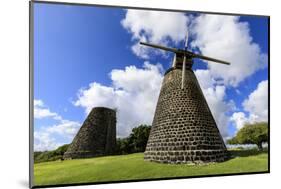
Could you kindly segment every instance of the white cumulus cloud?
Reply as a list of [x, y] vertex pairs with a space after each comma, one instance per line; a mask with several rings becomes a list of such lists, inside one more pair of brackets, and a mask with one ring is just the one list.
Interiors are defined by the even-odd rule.
[[53, 118], [59, 120], [62, 118], [57, 114], [58, 113], [52, 112], [46, 107], [45, 106], [42, 100], [35, 99], [34, 102], [34, 118], [36, 119], [49, 118]]
[[235, 16], [209, 15], [202, 14], [199, 16], [194, 18], [191, 22], [189, 30], [194, 39], [191, 43], [192, 48], [197, 48], [201, 51], [203, 55], [209, 56], [231, 62], [230, 66], [210, 62], [208, 66], [213, 77], [218, 78], [222, 78], [225, 84], [236, 87], [242, 81], [257, 71], [267, 66], [267, 54], [262, 53], [258, 44], [254, 43], [250, 33], [250, 29], [248, 23], [239, 21], [239, 17]]
[[167, 45], [169, 41], [176, 43], [178, 43], [185, 38], [187, 31], [188, 17], [182, 13], [172, 12], [153, 11], [141, 10], [127, 10], [125, 17], [121, 22], [122, 26], [130, 33], [132, 34], [132, 39], [135, 43], [132, 47], [132, 51], [138, 56], [142, 58], [148, 58], [150, 52], [158, 52], [151, 49], [141, 45], [139, 45], [139, 41], [149, 42], [158, 44]]
[[59, 123], [46, 128], [45, 130], [47, 133], [54, 134], [58, 134], [68, 138], [73, 139], [81, 125], [80, 124], [79, 122], [67, 120], [61, 120]]
[[235, 123], [237, 130], [237, 131], [241, 129], [245, 124], [249, 122], [249, 120], [245, 114], [244, 112], [236, 112], [234, 113], [233, 113], [230, 119], [232, 121]]
[[159, 63], [155, 65], [145, 62], [143, 68], [138, 68], [134, 66], [127, 66], [124, 70], [118, 69], [111, 71], [110, 76], [112, 82], [112, 86], [108, 87], [95, 82], [91, 83], [88, 88], [79, 90], [78, 99], [74, 103], [75, 106], [79, 106], [84, 108], [87, 115], [93, 107], [103, 106], [115, 109], [117, 109], [117, 137], [125, 137], [130, 133], [132, 128], [137, 126], [140, 124], [151, 124], [160, 90], [163, 77], [162, 74], [162, 68]]
[[34, 134], [34, 151], [42, 151], [53, 150], [57, 148], [62, 145], [62, 144], [56, 141], [49, 133], [45, 132], [39, 132], [35, 131]]
[[236, 125], [237, 129], [241, 129], [246, 123], [252, 123], [265, 121], [266, 123], [268, 120], [268, 81], [266, 80], [260, 82], [257, 87], [248, 97], [242, 104], [245, 111], [248, 112], [248, 116], [243, 112], [236, 112], [232, 115], [231, 119], [234, 123]]
[[64, 143], [70, 143], [73, 138], [79, 129], [81, 125], [79, 122], [67, 120], [62, 118], [62, 116], [61, 116], [55, 112], [50, 111], [45, 105], [43, 101], [35, 98], [34, 103], [34, 118], [39, 120], [45, 118], [56, 122], [56, 123], [52, 125], [42, 126], [42, 124], [40, 128], [35, 125], [34, 138], [34, 150], [36, 151], [40, 151], [53, 150], [62, 145], [63, 143], [59, 141], [65, 140], [64, 141]]
[[243, 102], [243, 106], [246, 111], [250, 112], [250, 114], [254, 120], [259, 121], [264, 121], [268, 119], [268, 81], [266, 80], [264, 81], [262, 81], [258, 84], [257, 89], [252, 92], [247, 99]]
[[53, 125], [45, 126], [39, 130], [34, 131], [34, 150], [36, 151], [40, 151], [53, 150], [62, 145], [71, 142], [81, 126], [79, 122], [61, 119], [58, 123]]

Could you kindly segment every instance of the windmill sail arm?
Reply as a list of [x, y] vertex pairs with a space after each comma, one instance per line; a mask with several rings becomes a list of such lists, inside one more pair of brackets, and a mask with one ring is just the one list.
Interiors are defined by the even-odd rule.
[[163, 50], [172, 52], [177, 53], [178, 51], [178, 49], [174, 48], [167, 47], [159, 45], [149, 43], [141, 42], [140, 43], [141, 45], [145, 45], [151, 47], [161, 49]]
[[197, 54], [193, 54], [194, 59], [195, 58], [198, 58], [211, 61], [213, 62], [220, 63], [228, 65], [230, 65], [230, 63], [228, 62], [217, 59], [216, 59], [209, 57]]

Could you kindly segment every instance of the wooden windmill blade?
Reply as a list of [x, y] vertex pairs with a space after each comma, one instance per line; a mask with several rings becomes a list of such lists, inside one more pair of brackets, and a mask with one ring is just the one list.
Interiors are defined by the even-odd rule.
[[175, 53], [179, 52], [179, 50], [175, 48], [167, 47], [159, 45], [149, 43], [141, 42], [139, 43], [142, 45], [144, 45], [149, 46], [155, 48], [161, 49], [167, 51], [174, 52]]
[[230, 63], [229, 62], [217, 59], [205, 56], [193, 53], [192, 52], [192, 57], [195, 58], [199, 58], [205, 60], [211, 61], [216, 63], [220, 63], [228, 65], [230, 65]]

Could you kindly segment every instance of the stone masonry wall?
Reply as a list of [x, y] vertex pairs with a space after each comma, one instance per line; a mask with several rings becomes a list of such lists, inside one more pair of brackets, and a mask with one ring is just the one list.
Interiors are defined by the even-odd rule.
[[81, 158], [85, 158], [106, 155], [113, 154], [115, 150], [116, 144], [116, 112], [112, 109], [101, 107], [97, 107], [92, 109], [92, 110], [84, 122], [82, 126], [65, 153], [64, 158], [68, 159]]
[[179, 163], [202, 162], [213, 162], [224, 161], [227, 157], [227, 151], [214, 119], [212, 115], [195, 76], [191, 69], [186, 69], [185, 88], [181, 89], [182, 70], [178, 68], [172, 68], [166, 72], [162, 85], [156, 109], [148, 142], [146, 147], [144, 159], [147, 160], [165, 163]]

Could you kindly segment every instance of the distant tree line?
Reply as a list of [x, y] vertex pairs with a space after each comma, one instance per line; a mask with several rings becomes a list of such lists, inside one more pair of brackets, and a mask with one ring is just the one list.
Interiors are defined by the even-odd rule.
[[[117, 140], [115, 154], [127, 154], [131, 153], [144, 152], [148, 138], [150, 132], [151, 126], [147, 125], [140, 125], [140, 126], [133, 128], [131, 133], [128, 137], [124, 138], [118, 138]], [[53, 161], [63, 159], [63, 155], [66, 151], [69, 145], [70, 144], [66, 144], [64, 145], [59, 147], [55, 150], [50, 151], [38, 152], [34, 152], [34, 162], [37, 163], [49, 161]]]
[[64, 145], [59, 147], [55, 150], [50, 151], [38, 152], [34, 152], [34, 162], [37, 163], [49, 161], [53, 161], [58, 160], [63, 158], [63, 155], [66, 151], [69, 145], [70, 144], [66, 144]]

